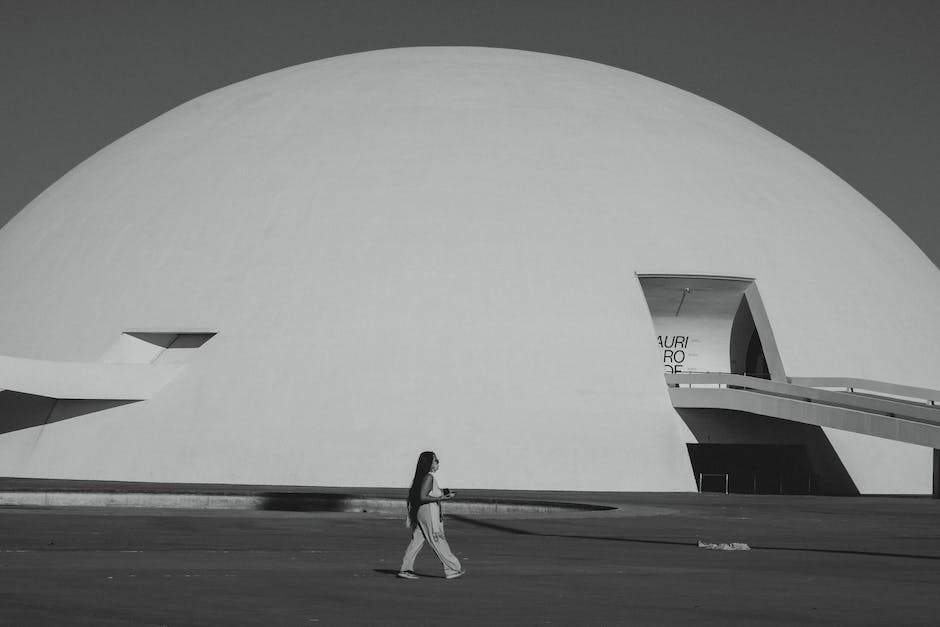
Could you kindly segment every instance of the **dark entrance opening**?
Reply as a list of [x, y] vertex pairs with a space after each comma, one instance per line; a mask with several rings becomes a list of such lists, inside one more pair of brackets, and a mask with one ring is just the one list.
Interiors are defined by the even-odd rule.
[[733, 374], [740, 374], [767, 379], [771, 378], [761, 339], [746, 297], [742, 296], [732, 324], [730, 343], [730, 369]]
[[775, 494], [815, 494], [816, 482], [805, 445], [751, 444], [687, 444], [696, 483], [702, 491], [726, 491], [736, 493]]
[[755, 328], [748, 345], [745, 363], [745, 374], [749, 376], [757, 377], [765, 379], [770, 379], [770, 375], [759, 334]]

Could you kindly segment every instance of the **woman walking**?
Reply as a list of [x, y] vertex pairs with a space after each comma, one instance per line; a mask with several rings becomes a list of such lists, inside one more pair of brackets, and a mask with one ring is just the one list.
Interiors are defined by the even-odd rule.
[[439, 488], [433, 473], [437, 470], [439, 463], [437, 456], [430, 450], [421, 453], [418, 459], [413, 480], [409, 491], [407, 524], [412, 530], [412, 539], [405, 552], [401, 568], [397, 576], [406, 579], [419, 579], [413, 570], [416, 557], [426, 540], [443, 564], [445, 578], [454, 579], [463, 576], [465, 572], [456, 556], [452, 552], [444, 535], [440, 502], [453, 498], [454, 493]]

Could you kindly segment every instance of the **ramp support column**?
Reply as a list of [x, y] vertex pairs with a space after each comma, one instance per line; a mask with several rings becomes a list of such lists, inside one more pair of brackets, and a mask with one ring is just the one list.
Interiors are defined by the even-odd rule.
[[933, 449], [933, 489], [932, 496], [936, 499], [940, 499], [940, 449]]

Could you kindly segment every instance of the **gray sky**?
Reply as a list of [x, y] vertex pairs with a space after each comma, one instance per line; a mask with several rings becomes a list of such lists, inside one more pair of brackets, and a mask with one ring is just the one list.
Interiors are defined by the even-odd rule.
[[524, 49], [583, 58], [631, 70], [698, 94], [746, 117], [795, 145], [836, 173], [892, 218], [940, 266], [940, 1], [915, 2], [706, 0], [661, 2], [583, 0], [343, 1], [92, 1], [0, 0], [0, 225], [76, 164], [116, 139], [176, 105], [224, 85], [287, 66], [336, 55], [381, 48], [423, 45], [476, 45]]

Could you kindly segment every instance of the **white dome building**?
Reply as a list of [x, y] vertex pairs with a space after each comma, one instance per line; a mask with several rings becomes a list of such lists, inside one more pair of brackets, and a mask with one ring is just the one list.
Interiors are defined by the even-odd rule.
[[[146, 124], [79, 165], [20, 212], [0, 235], [0, 476], [110, 480], [339, 486], [399, 486], [408, 482], [419, 451], [437, 450], [449, 484], [467, 488], [647, 491], [685, 491], [717, 474], [767, 492], [765, 473], [778, 473], [783, 492], [804, 472], [808, 491], [863, 493], [930, 493], [936, 442], [931, 420], [940, 368], [928, 355], [940, 342], [940, 272], [888, 218], [832, 173], [787, 143], [720, 106], [643, 76], [586, 61], [518, 51], [451, 47], [385, 50], [328, 59], [273, 72], [202, 96]], [[669, 371], [754, 374], [756, 403], [688, 399], [664, 382], [664, 364]], [[819, 412], [803, 397], [789, 410], [771, 400], [800, 387], [823, 394]], [[846, 410], [824, 394], [851, 387], [858, 406]], [[704, 376], [701, 399], [713, 383], [736, 400], [750, 398]], [[878, 407], [893, 400], [916, 408], [909, 417]], [[882, 427], [899, 416], [909, 420], [889, 433]]]

